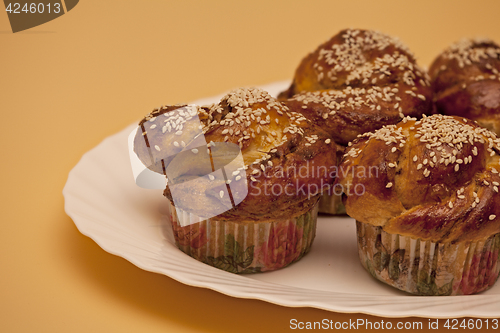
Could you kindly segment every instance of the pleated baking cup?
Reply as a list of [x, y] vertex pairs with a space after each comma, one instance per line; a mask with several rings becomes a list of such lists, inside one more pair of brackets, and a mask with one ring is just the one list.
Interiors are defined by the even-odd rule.
[[342, 195], [337, 195], [333, 193], [331, 194], [325, 192], [320, 196], [319, 205], [319, 213], [325, 213], [333, 215], [342, 215], [346, 213], [345, 207], [342, 201]]
[[383, 231], [381, 227], [374, 226], [356, 221], [358, 241], [359, 256], [362, 264], [371, 275], [377, 279], [401, 290], [418, 295], [433, 296], [474, 294], [492, 287], [498, 278], [500, 270], [500, 233], [479, 241], [459, 242], [454, 244], [450, 242], [444, 243], [425, 241]]
[[182, 219], [192, 220], [192, 215], [182, 210], [181, 216], [177, 216], [177, 210], [170, 204], [170, 216], [175, 242], [178, 248], [188, 255], [211, 266], [233, 273], [255, 273], [279, 269], [299, 260], [309, 251], [315, 237], [318, 208], [318, 203], [309, 211], [299, 216], [270, 221], [248, 222], [218, 221], [216, 217], [182, 227]]

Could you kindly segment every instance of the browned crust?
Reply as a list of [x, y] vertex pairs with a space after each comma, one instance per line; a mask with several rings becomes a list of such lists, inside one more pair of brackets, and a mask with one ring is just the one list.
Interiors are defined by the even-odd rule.
[[304, 58], [297, 68], [293, 81], [289, 89], [281, 93], [278, 98], [288, 105], [292, 110], [302, 113], [329, 133], [338, 144], [346, 145], [360, 134], [377, 129], [385, 125], [398, 123], [405, 116], [420, 117], [424, 114], [432, 114], [432, 91], [427, 73], [418, 66], [412, 53], [396, 39], [384, 34], [369, 30], [346, 29], [341, 31]]
[[434, 61], [429, 71], [435, 96], [434, 100], [436, 111], [443, 114], [462, 116], [476, 121], [481, 125], [500, 135], [500, 46], [489, 40], [478, 40], [466, 39], [454, 44], [440, 54]]
[[[289, 111], [287, 107], [258, 89], [241, 89], [225, 96], [219, 104], [212, 105], [208, 110], [208, 125], [203, 129], [207, 143], [214, 142], [224, 142], [233, 143], [240, 146], [247, 170], [245, 170], [248, 187], [248, 195], [236, 206], [217, 216], [221, 220], [236, 220], [242, 222], [266, 221], [299, 215], [311, 209], [318, 199], [322, 189], [331, 185], [336, 177], [329, 172], [329, 168], [336, 165], [337, 146], [326, 133], [299, 114]], [[195, 207], [203, 207], [203, 214], [210, 214], [212, 208], [215, 212], [223, 203], [219, 200], [218, 193], [227, 188], [223, 180], [216, 179], [212, 181], [205, 177], [200, 177], [191, 181], [178, 184], [183, 190], [184, 196], [176, 200], [181, 203], [183, 210], [196, 214], [200, 213]], [[189, 178], [195, 174], [188, 165], [179, 176]], [[168, 186], [163, 194], [172, 201], [171, 191]], [[244, 97], [253, 94], [262, 98], [256, 101]], [[233, 197], [238, 198], [240, 192], [231, 190]], [[230, 176], [233, 183], [244, 182], [235, 179], [235, 175]], [[243, 112], [250, 117], [241, 121]], [[312, 175], [312, 169], [322, 171]], [[280, 188], [283, 194], [274, 195]]]
[[432, 102], [429, 89], [413, 89], [405, 84], [396, 84], [383, 87], [378, 87], [346, 89], [342, 91], [334, 90], [324, 90], [297, 94], [292, 98], [284, 102], [292, 110], [300, 112], [327, 132], [338, 144], [346, 145], [360, 134], [378, 129], [385, 125], [396, 124], [405, 116], [420, 117], [424, 114], [428, 114], [431, 109]]
[[280, 99], [290, 98], [296, 94], [303, 92], [330, 89], [342, 90], [349, 86], [353, 87], [366, 88], [376, 85], [383, 86], [401, 82], [412, 86], [415, 84], [423, 86], [430, 86], [427, 75], [416, 63], [414, 57], [408, 49], [396, 39], [384, 34], [369, 30], [347, 29], [341, 31], [304, 58], [297, 68], [292, 84], [288, 90], [280, 94]]
[[[433, 145], [417, 135], [423, 124], [442, 115], [423, 118], [422, 122], [407, 119], [395, 126], [388, 126], [372, 134], [363, 136], [347, 149], [345, 157], [340, 166], [341, 170], [356, 170], [354, 173], [339, 174], [338, 183], [345, 187], [353, 188], [360, 183], [366, 191], [363, 195], [345, 195], [344, 201], [348, 215], [362, 222], [382, 226], [386, 232], [437, 242], [452, 242], [484, 239], [500, 231], [500, 195], [497, 191], [500, 183], [499, 142], [495, 135], [477, 124], [459, 117], [451, 117], [459, 128], [458, 132], [470, 133], [468, 129], [475, 130], [484, 143], [478, 141], [458, 144], [453, 147], [447, 144]], [[369, 177], [360, 173], [360, 167], [377, 167], [379, 177]], [[450, 157], [441, 162], [442, 154]], [[389, 137], [394, 138], [393, 142], [386, 144]]]

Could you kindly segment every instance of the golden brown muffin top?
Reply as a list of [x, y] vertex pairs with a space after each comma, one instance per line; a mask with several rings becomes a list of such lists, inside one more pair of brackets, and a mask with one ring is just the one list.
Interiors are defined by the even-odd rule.
[[436, 58], [431, 67], [430, 72], [434, 93], [434, 102], [436, 111], [443, 114], [462, 116], [477, 121], [480, 125], [500, 134], [500, 47], [492, 41], [487, 39], [464, 39], [449, 47]]
[[[168, 177], [168, 184], [164, 194], [181, 209], [203, 218], [215, 216], [221, 220], [248, 221], [253, 222], [295, 217], [311, 209], [323, 189], [331, 185], [334, 180], [329, 168], [336, 165], [336, 146], [327, 133], [314, 125], [302, 115], [291, 111], [284, 105], [259, 88], [232, 90], [216, 104], [197, 110], [202, 123], [201, 128], [196, 128], [188, 121], [180, 128], [183, 116], [171, 115], [176, 127], [164, 132], [168, 137], [159, 141], [158, 147], [161, 151], [169, 149], [178, 153], [171, 159], [161, 161]], [[233, 147], [240, 149], [243, 162], [234, 166], [235, 156]], [[190, 136], [190, 127], [204, 135], [191, 135], [191, 142], [178, 142]], [[225, 173], [212, 173], [223, 168]], [[175, 185], [175, 201], [171, 189]], [[191, 119], [195, 114], [187, 114]], [[199, 141], [203, 136], [203, 146]], [[148, 154], [152, 148], [142, 154]], [[204, 164], [212, 167], [207, 169]]]
[[500, 70], [500, 48], [496, 43], [489, 39], [483, 38], [478, 38], [474, 39], [463, 39], [453, 44], [442, 52], [434, 61], [429, 70], [429, 74], [434, 84], [434, 89], [438, 91], [460, 81], [461, 86], [464, 80], [470, 82], [479, 81], [485, 79], [498, 79], [498, 75]]
[[357, 87], [366, 87], [375, 85], [382, 86], [398, 82], [404, 83], [410, 86], [430, 86], [429, 81], [426, 73], [416, 63], [413, 54], [397, 39], [376, 31], [355, 29], [348, 29], [341, 31], [303, 59], [296, 71], [292, 86], [284, 93], [280, 97], [284, 98], [289, 97], [301, 92], [328, 89], [342, 89], [348, 86]]
[[[467, 119], [454, 116], [434, 115], [420, 119], [406, 118], [398, 124], [386, 126], [372, 133], [363, 134], [347, 150], [340, 168], [345, 173], [339, 173], [339, 182], [345, 189], [358, 187], [358, 195], [348, 192], [345, 199], [346, 211], [352, 217], [362, 222], [380, 226], [387, 232], [437, 242], [452, 242], [484, 239], [500, 231], [500, 196], [497, 191], [500, 186], [500, 160], [498, 154], [500, 150], [500, 141], [495, 134]], [[363, 188], [362, 195], [359, 187]]]
[[430, 96], [425, 96], [418, 91], [416, 87], [412, 87], [402, 83], [396, 83], [382, 87], [376, 86], [365, 88], [354, 88], [348, 87], [342, 90], [323, 90], [298, 94], [284, 102], [290, 109], [301, 113], [330, 134], [337, 144], [346, 145], [360, 134], [373, 131], [387, 125], [396, 123], [406, 116], [419, 117], [429, 112], [431, 103]]

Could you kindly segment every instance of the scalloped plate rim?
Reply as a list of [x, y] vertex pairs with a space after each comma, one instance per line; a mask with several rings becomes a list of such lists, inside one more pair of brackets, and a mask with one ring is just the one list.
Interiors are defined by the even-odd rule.
[[[307, 298], [307, 292], [316, 293], [320, 291], [306, 288], [300, 288], [252, 279], [249, 275], [237, 275], [222, 271], [199, 262], [195, 263], [205, 266], [216, 275], [225, 274], [232, 279], [249, 282], [253, 285], [269, 288], [285, 289], [276, 294], [254, 293], [239, 285], [222, 284], [217, 281], [193, 272], [183, 272], [173, 267], [166, 269], [145, 263], [142, 258], [129, 252], [125, 252], [113, 246], [114, 241], [97, 233], [90, 226], [95, 223], [80, 212], [78, 206], [80, 198], [74, 194], [79, 192], [72, 187], [76, 177], [85, 173], [85, 167], [89, 159], [94, 157], [109, 145], [123, 138], [122, 142], [126, 143], [126, 137], [135, 124], [131, 124], [123, 130], [104, 139], [97, 146], [85, 153], [77, 164], [70, 172], [63, 190], [65, 212], [74, 222], [79, 232], [95, 241], [102, 249], [109, 253], [123, 258], [140, 268], [144, 270], [165, 275], [177, 281], [190, 286], [210, 289], [228, 296], [247, 299], [256, 299], [283, 306], [292, 307], [310, 307], [343, 313], [361, 313], [378, 316], [394, 318], [413, 316], [433, 318], [465, 317], [492, 318], [500, 316], [500, 300], [497, 295], [484, 295], [429, 297], [422, 296], [366, 295], [349, 293], [325, 292], [339, 296], [352, 297], [351, 301], [357, 302], [360, 304], [342, 304], [334, 302], [326, 302], [322, 299], [318, 300]], [[290, 81], [282, 81], [260, 86], [274, 95], [278, 92], [286, 88]], [[486, 314], [477, 312], [476, 307], [491, 304], [494, 300], [499, 309]], [[470, 301], [475, 301], [480, 304], [466, 309], [462, 308], [457, 308], [457, 304], [464, 304], [456, 300], [465, 297]], [[379, 301], [386, 297], [395, 302], [395, 307], [391, 309], [381, 306]], [[203, 104], [217, 101], [223, 94], [195, 101], [194, 104]], [[431, 299], [438, 302], [438, 306], [443, 307], [441, 313], [436, 313], [436, 304], [428, 309], [423, 305]], [[405, 310], [397, 307], [398, 304], [409, 304], [421, 305]], [[294, 290], [295, 294], [283, 294], [288, 290]], [[195, 260], [185, 255], [185, 260]]]

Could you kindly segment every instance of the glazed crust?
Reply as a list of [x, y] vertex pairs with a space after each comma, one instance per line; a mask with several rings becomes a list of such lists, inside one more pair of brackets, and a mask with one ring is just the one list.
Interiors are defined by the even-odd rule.
[[410, 86], [421, 87], [429, 87], [428, 77], [424, 70], [418, 66], [412, 53], [399, 40], [378, 32], [368, 30], [348, 29], [341, 31], [304, 58], [297, 68], [293, 82], [289, 89], [281, 94], [279, 98], [286, 99], [303, 92], [331, 89], [342, 90], [349, 87], [367, 88], [376, 85], [381, 87], [397, 83], [403, 82]]
[[431, 66], [429, 71], [435, 96], [434, 101], [436, 111], [443, 114], [462, 116], [477, 121], [480, 125], [494, 131], [498, 136], [500, 132], [500, 47], [490, 40], [466, 39], [452, 45], [438, 56]]
[[298, 67], [292, 84], [289, 89], [280, 94], [279, 99], [283, 101], [294, 111], [300, 112], [327, 131], [339, 144], [344, 145], [351, 141], [359, 134], [375, 130], [385, 125], [398, 123], [405, 116], [420, 117], [424, 114], [430, 114], [432, 110], [432, 92], [426, 72], [418, 66], [412, 53], [396, 39], [374, 31], [349, 29], [341, 31], [304, 58]]
[[430, 112], [431, 101], [430, 97], [415, 93], [410, 87], [403, 83], [399, 84], [395, 83], [382, 88], [377, 86], [366, 88], [348, 88], [341, 91], [337, 90], [324, 90], [298, 94], [284, 103], [291, 109], [300, 112], [327, 132], [339, 144], [344, 146], [361, 134], [378, 129], [385, 125], [394, 124], [398, 122], [405, 116], [419, 117]]
[[[198, 168], [197, 163], [189, 159], [178, 165], [171, 164], [173, 169], [167, 174], [176, 176], [169, 180], [164, 195], [173, 202], [170, 185], [176, 183], [182, 196], [176, 196], [176, 203], [184, 210], [202, 217], [209, 216], [220, 209], [222, 204], [226, 211], [216, 216], [220, 220], [230, 220], [244, 222], [268, 221], [278, 219], [284, 216], [288, 218], [302, 214], [311, 209], [316, 203], [323, 188], [330, 186], [334, 179], [328, 168], [336, 165], [336, 145], [326, 133], [299, 114], [289, 111], [287, 107], [260, 89], [240, 89], [232, 92], [222, 98], [221, 102], [206, 108], [208, 117], [203, 131], [207, 146], [210, 150], [212, 163], [219, 163], [215, 156], [225, 159], [223, 153], [217, 153], [217, 143], [232, 144], [241, 149], [245, 167], [227, 175], [230, 185], [224, 179], [204, 177], [206, 172]], [[220, 192], [228, 190], [235, 202], [242, 200], [239, 204], [231, 208], [231, 202], [221, 200]], [[244, 196], [244, 189], [248, 189], [248, 196]], [[196, 157], [203, 153], [199, 148]]]
[[386, 232], [437, 242], [452, 242], [478, 240], [486, 238], [500, 231], [500, 197], [498, 193], [500, 182], [500, 160], [498, 155], [500, 143], [495, 134], [464, 118], [435, 115], [419, 120], [406, 118], [400, 124], [387, 126], [373, 133], [368, 133], [360, 137], [347, 150], [339, 169], [346, 173], [339, 173], [338, 183], [344, 187], [344, 202], [347, 214], [361, 222], [383, 227]]

